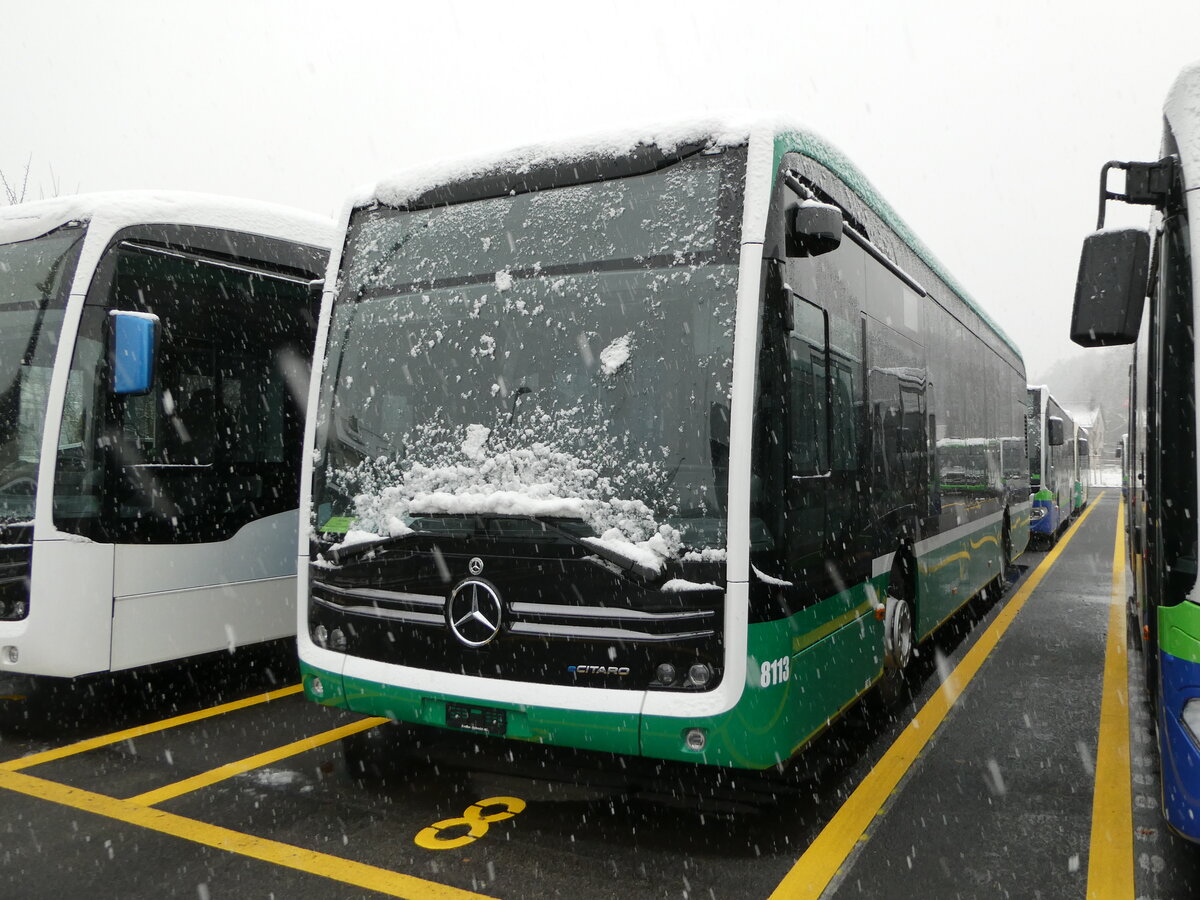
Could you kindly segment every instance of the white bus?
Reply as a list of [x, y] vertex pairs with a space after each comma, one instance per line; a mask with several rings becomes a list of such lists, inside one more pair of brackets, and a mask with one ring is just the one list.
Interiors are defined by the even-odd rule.
[[183, 193], [112, 193], [80, 196], [0, 208], [0, 697], [25, 693], [43, 677], [67, 678], [136, 667], [288, 636], [294, 632], [295, 548], [303, 404], [321, 283], [331, 240], [331, 222], [315, 215], [259, 203]]

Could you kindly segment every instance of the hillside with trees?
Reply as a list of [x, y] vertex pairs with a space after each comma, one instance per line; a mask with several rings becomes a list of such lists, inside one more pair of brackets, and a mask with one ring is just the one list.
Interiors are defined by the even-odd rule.
[[1129, 367], [1132, 357], [1132, 347], [1109, 348], [1078, 351], [1062, 358], [1042, 373], [1030, 376], [1030, 384], [1047, 384], [1052, 394], [1063, 403], [1094, 404], [1101, 408], [1106, 426], [1106, 445], [1102, 451], [1104, 457], [1111, 459], [1122, 434], [1128, 431], [1128, 413]]

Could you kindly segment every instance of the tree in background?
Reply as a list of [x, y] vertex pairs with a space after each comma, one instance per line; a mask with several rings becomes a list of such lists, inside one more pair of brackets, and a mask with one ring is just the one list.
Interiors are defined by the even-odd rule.
[[[15, 205], [32, 199], [29, 195], [29, 182], [31, 170], [32, 158], [32, 152], [24, 167], [23, 174], [18, 185], [17, 181], [10, 182], [2, 169], [0, 169], [0, 185], [4, 190], [4, 199], [8, 205]], [[53, 198], [60, 196], [60, 183], [51, 165], [50, 167], [51, 191], [48, 196]], [[40, 199], [46, 199], [46, 193], [39, 190]]]

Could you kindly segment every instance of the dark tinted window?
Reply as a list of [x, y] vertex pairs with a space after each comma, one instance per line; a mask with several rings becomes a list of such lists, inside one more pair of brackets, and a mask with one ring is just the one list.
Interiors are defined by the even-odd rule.
[[[61, 525], [109, 539], [136, 542], [223, 540], [252, 520], [297, 506], [298, 470], [303, 421], [293, 390], [303, 390], [311, 347], [313, 288], [303, 278], [271, 273], [240, 264], [126, 242], [114, 249], [109, 283], [93, 295], [104, 302], [86, 310], [72, 375], [86, 400], [64, 418], [64, 429], [79, 433], [82, 439], [67, 459], [61, 451], [55, 513]], [[161, 321], [157, 374], [152, 392], [140, 397], [111, 397], [102, 374], [109, 308], [154, 313]]]

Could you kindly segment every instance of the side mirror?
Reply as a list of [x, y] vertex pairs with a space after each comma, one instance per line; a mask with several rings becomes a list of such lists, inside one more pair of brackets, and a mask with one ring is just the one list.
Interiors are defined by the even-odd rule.
[[112, 327], [110, 334], [110, 359], [112, 376], [111, 391], [118, 395], [139, 395], [148, 393], [153, 385], [157, 352], [159, 325], [158, 317], [151, 314], [121, 311], [110, 312]]
[[786, 254], [790, 257], [810, 257], [830, 252], [840, 247], [843, 225], [841, 211], [838, 207], [813, 200], [804, 200], [788, 209], [789, 229]]
[[1064, 436], [1064, 422], [1062, 418], [1058, 417], [1049, 417], [1047, 422], [1048, 428], [1048, 442], [1050, 446], [1061, 446], [1065, 443]]
[[1078, 274], [1071, 328], [1071, 341], [1085, 347], [1108, 346], [1133, 343], [1137, 339], [1146, 294], [1151, 240], [1147, 231], [1135, 228], [1096, 231], [1085, 239]]

